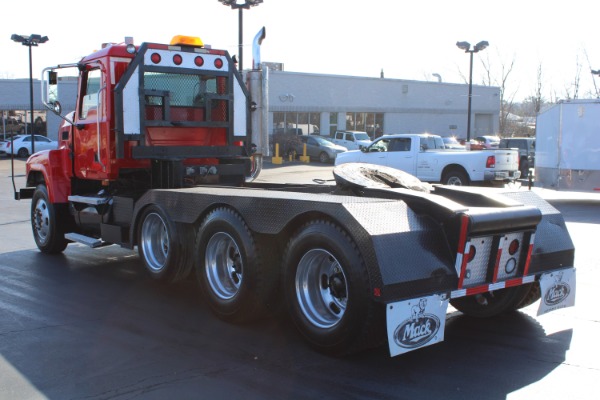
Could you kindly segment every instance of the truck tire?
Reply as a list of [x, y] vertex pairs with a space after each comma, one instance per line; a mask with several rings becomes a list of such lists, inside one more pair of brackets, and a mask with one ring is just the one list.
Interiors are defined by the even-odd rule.
[[215, 209], [203, 221], [198, 231], [195, 249], [197, 278], [204, 298], [213, 312], [220, 318], [226, 321], [240, 323], [252, 321], [264, 316], [268, 310], [268, 304], [274, 292], [276, 285], [276, 274], [268, 270], [257, 248], [256, 243], [248, 227], [239, 214], [232, 210], [224, 207]]
[[324, 163], [329, 163], [330, 161], [330, 159], [327, 153], [323, 152], [322, 151], [319, 155], [319, 162]]
[[443, 174], [442, 182], [444, 185], [469, 186], [469, 180], [466, 174], [459, 170], [453, 169]]
[[286, 305], [293, 323], [304, 338], [317, 350], [324, 353], [337, 356], [352, 353], [381, 344], [385, 338], [383, 331], [385, 325], [381, 308], [372, 300], [367, 269], [361, 255], [352, 239], [334, 223], [318, 220], [306, 224], [290, 239], [283, 259], [283, 288]]
[[67, 225], [66, 214], [63, 209], [59, 208], [54, 204], [49, 201], [47, 189], [45, 185], [39, 184], [35, 190], [32, 198], [31, 211], [31, 220], [33, 235], [37, 246], [43, 253], [50, 254], [54, 254], [61, 253], [66, 247], [69, 242], [64, 236], [64, 227]]
[[466, 315], [478, 318], [487, 318], [496, 316], [504, 313], [511, 312], [524, 307], [532, 303], [536, 300], [534, 291], [532, 297], [532, 283], [498, 290], [478, 295], [458, 298], [450, 301], [451, 305]]
[[524, 158], [521, 158], [520, 165], [519, 164], [521, 174], [521, 178], [527, 178], [529, 174], [529, 162], [527, 158], [526, 157], [522, 157]]
[[193, 268], [193, 229], [188, 226], [175, 224], [164, 210], [156, 205], [151, 205], [145, 209], [140, 220], [141, 221], [138, 231], [138, 250], [140, 257], [143, 261], [146, 271], [153, 280], [172, 283], [185, 278]]

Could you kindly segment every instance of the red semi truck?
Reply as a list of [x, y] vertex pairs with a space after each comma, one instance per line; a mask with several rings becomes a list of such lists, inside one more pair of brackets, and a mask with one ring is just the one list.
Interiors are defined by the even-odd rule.
[[[264, 37], [264, 29], [256, 36], [254, 69], [240, 75], [230, 54], [204, 46], [198, 38], [178, 36], [169, 44], [141, 43], [108, 44], [77, 62], [45, 69], [42, 88], [45, 104], [65, 119], [59, 130], [59, 149], [35, 153], [27, 160], [26, 187], [15, 192], [16, 199], [32, 199], [31, 221], [35, 243], [44, 254], [60, 253], [73, 241], [92, 247], [115, 245], [138, 250], [143, 266], [152, 278], [167, 282], [182, 280], [195, 270], [202, 295], [213, 312], [222, 319], [238, 323], [259, 318], [283, 305], [305, 340], [319, 351], [340, 356], [388, 342], [391, 356], [442, 341], [448, 304], [469, 315], [488, 317], [516, 310], [541, 298], [540, 313], [573, 304], [575, 292], [574, 248], [560, 213], [532, 192], [446, 186], [428, 186], [400, 171], [361, 164], [346, 164], [335, 168], [336, 185], [290, 185], [253, 182], [268, 151], [267, 118], [268, 70], [260, 70], [258, 46]], [[63, 116], [56, 90], [57, 71], [63, 68], [76, 68], [80, 79], [75, 112]]]

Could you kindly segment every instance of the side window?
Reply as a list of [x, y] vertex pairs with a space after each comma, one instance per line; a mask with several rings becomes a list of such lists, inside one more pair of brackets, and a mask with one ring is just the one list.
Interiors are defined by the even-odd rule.
[[388, 147], [388, 151], [392, 152], [405, 151], [410, 151], [411, 139], [409, 138], [400, 138], [398, 139], [392, 139]]
[[347, 133], [345, 139], [349, 141], [354, 141], [354, 139], [353, 134], [349, 133]]
[[430, 143], [430, 142], [429, 138], [425, 137], [421, 137], [420, 140], [420, 149], [421, 151], [425, 151], [429, 149], [435, 149], [435, 143], [433, 142]]
[[369, 152], [384, 152], [388, 151], [388, 149], [390, 141], [386, 139], [382, 139], [372, 144], [369, 149]]
[[97, 113], [98, 101], [101, 84], [101, 73], [100, 69], [95, 69], [87, 72], [85, 87], [82, 89], [83, 93], [80, 111], [80, 119], [86, 119]]

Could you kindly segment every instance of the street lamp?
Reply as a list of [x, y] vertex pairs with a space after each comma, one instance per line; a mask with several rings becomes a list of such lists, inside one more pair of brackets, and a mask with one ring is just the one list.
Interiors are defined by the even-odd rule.
[[467, 53], [470, 53], [470, 64], [469, 81], [468, 104], [467, 136], [466, 143], [469, 143], [470, 139], [471, 115], [472, 87], [472, 82], [473, 60], [473, 54], [483, 50], [489, 46], [489, 43], [486, 41], [481, 41], [475, 45], [473, 49], [471, 49], [471, 44], [465, 41], [457, 42], [456, 45], [459, 49], [463, 50]]
[[236, 0], [219, 0], [224, 6], [229, 6], [233, 9], [239, 9], [239, 49], [238, 53], [239, 63], [239, 71], [241, 72], [243, 69], [243, 20], [242, 13], [243, 9], [248, 9], [251, 7], [256, 6], [263, 2], [263, 0], [246, 0], [242, 3], [240, 3]]
[[[12, 40], [16, 42], [29, 47], [29, 70], [30, 92], [30, 110], [31, 146], [31, 154], [35, 153], [35, 147], [34, 132], [33, 128], [34, 124], [34, 112], [33, 89], [32, 62], [32, 47], [37, 46], [48, 41], [48, 37], [37, 34], [33, 34], [29, 36], [14, 34], [11, 37]], [[25, 122], [25, 126], [27, 126], [27, 122]]]

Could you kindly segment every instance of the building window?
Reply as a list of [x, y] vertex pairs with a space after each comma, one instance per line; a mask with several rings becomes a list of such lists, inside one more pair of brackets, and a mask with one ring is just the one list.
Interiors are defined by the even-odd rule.
[[314, 112], [273, 112], [273, 134], [280, 133], [293, 133], [301, 135], [320, 134], [320, 113]]
[[[31, 119], [31, 114], [30, 110], [0, 110], [0, 139], [6, 140], [6, 139], [18, 134], [32, 134]], [[46, 122], [47, 118], [46, 111], [34, 110], [34, 118], [33, 133], [43, 135], [47, 134]]]
[[384, 113], [379, 113], [354, 112], [350, 113], [346, 113], [346, 130], [354, 130], [367, 132], [369, 136], [373, 139], [382, 135], [383, 133], [383, 121]]
[[337, 131], [338, 113], [336, 113], [332, 112], [331, 114], [330, 112], [329, 125], [329, 136], [332, 137], [335, 133]]

